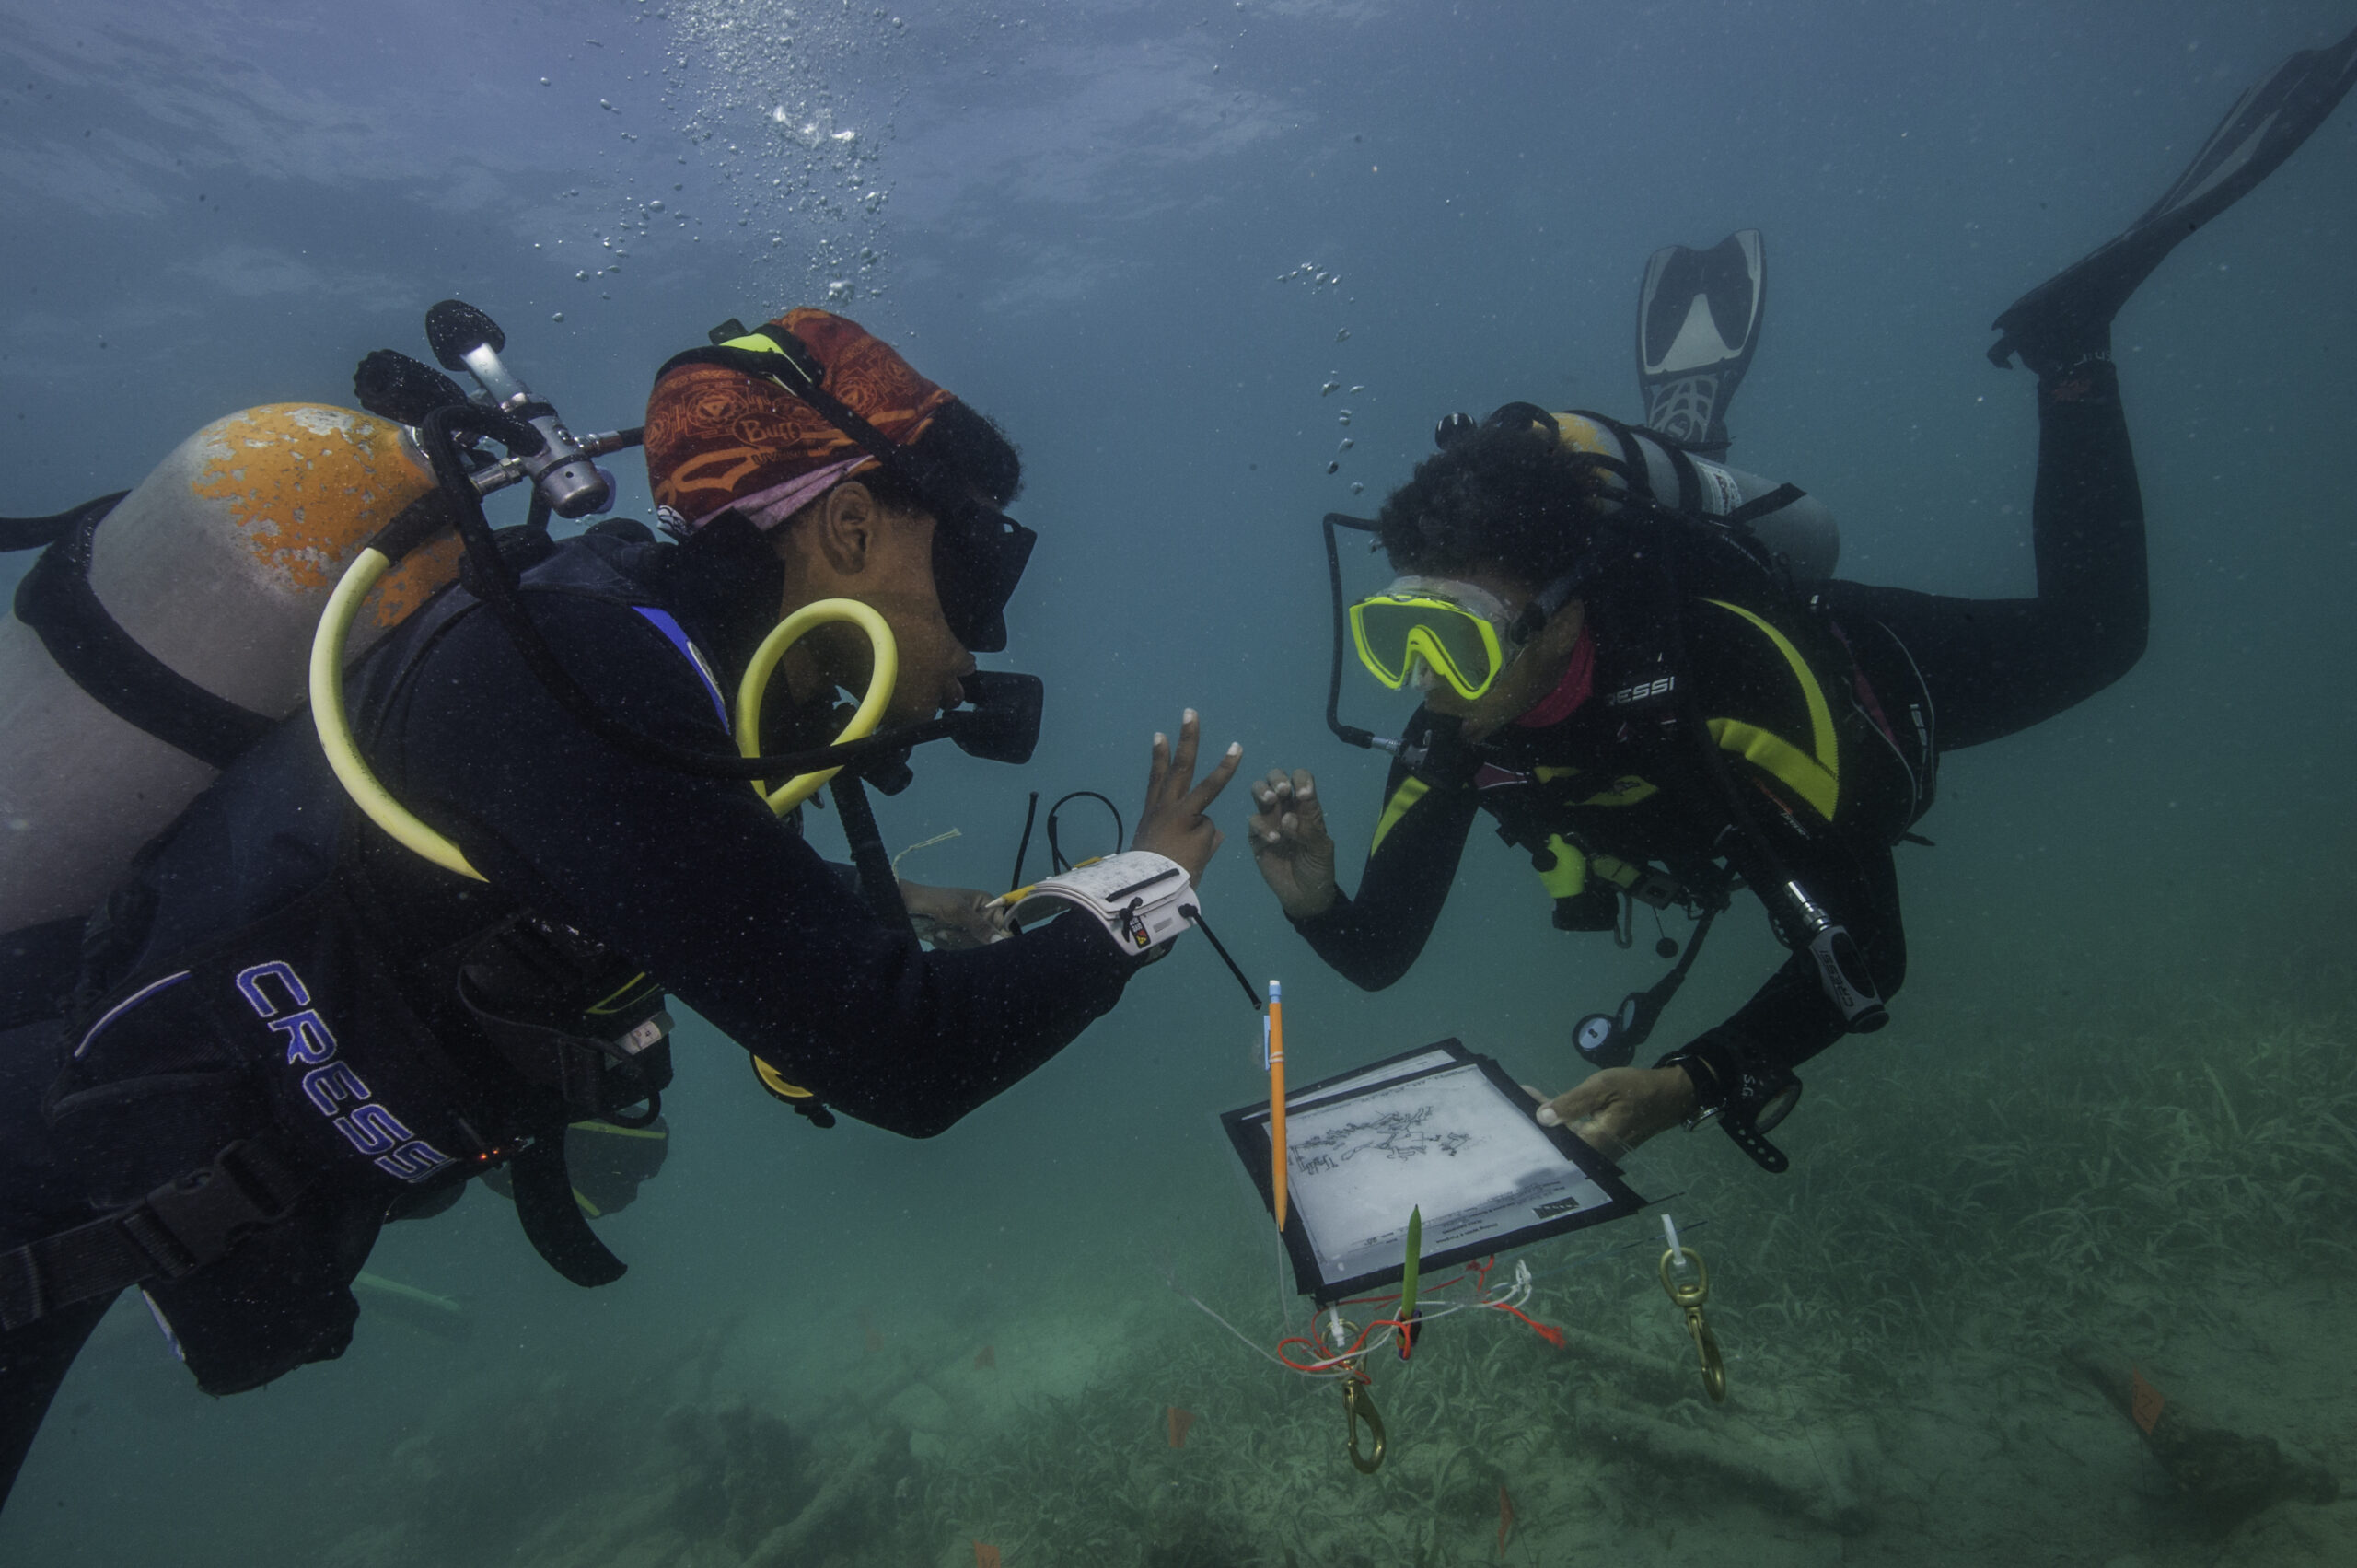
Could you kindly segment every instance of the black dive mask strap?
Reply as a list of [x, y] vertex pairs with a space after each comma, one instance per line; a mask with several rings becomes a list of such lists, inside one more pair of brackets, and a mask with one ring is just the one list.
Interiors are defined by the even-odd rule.
[[908, 447], [894, 442], [821, 385], [824, 367], [800, 341], [789, 333], [763, 328], [748, 331], [743, 336], [762, 338], [775, 346], [772, 353], [722, 344], [683, 351], [665, 362], [656, 372], [657, 382], [676, 369], [693, 365], [714, 365], [731, 369], [749, 378], [768, 381], [807, 403], [909, 488], [930, 499], [948, 496], [953, 490], [934, 464]]
[[767, 324], [738, 335], [767, 340], [772, 353], [722, 344], [676, 354], [658, 369], [656, 380], [681, 366], [714, 364], [775, 385], [807, 404], [923, 502], [935, 517], [935, 554], [936, 587], [947, 621], [962, 645], [976, 652], [1001, 652], [1007, 643], [1003, 611], [1025, 571], [1037, 534], [998, 509], [964, 495], [947, 473], [911, 447], [892, 441], [822, 385], [826, 366], [793, 334]]

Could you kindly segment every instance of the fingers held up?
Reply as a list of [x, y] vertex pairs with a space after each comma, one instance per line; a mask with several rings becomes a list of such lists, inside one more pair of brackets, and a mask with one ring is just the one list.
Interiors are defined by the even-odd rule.
[[1205, 814], [1241, 766], [1241, 743], [1232, 744], [1200, 783], [1193, 776], [1200, 746], [1200, 720], [1195, 709], [1184, 712], [1176, 747], [1166, 733], [1155, 735], [1146, 797], [1132, 846], [1169, 855], [1200, 882], [1203, 867], [1225, 839]]

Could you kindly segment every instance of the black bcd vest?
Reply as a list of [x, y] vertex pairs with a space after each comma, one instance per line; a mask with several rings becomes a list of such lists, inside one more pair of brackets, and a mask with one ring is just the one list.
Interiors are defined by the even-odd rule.
[[[46, 1106], [59, 1145], [99, 1214], [111, 1214], [167, 1266], [141, 1282], [203, 1387], [231, 1393], [344, 1350], [358, 1311], [348, 1288], [386, 1220], [446, 1206], [467, 1178], [505, 1166], [526, 1233], [554, 1267], [579, 1284], [607, 1283], [623, 1269], [586, 1228], [563, 1165], [564, 1128], [575, 1121], [651, 1121], [672, 1071], [660, 987], [621, 956], [485, 887], [457, 891], [457, 919], [429, 939], [390, 919], [381, 887], [390, 877], [447, 877], [392, 844], [346, 798], [303, 711], [246, 751], [154, 842], [85, 928], [80, 978], [61, 1030], [61, 1068]], [[454, 587], [409, 618], [353, 678], [355, 726], [363, 741], [432, 642], [478, 605]], [[615, 540], [570, 542], [527, 576], [528, 587], [643, 604], [645, 592], [606, 558]], [[207, 1185], [243, 1203], [176, 1200]]]

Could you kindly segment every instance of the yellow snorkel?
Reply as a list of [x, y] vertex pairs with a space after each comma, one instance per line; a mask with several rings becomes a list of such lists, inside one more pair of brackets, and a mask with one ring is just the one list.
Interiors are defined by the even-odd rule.
[[[808, 632], [822, 624], [846, 622], [858, 626], [869, 640], [873, 668], [866, 692], [853, 715], [831, 744], [863, 738], [876, 731], [897, 682], [897, 645], [888, 623], [875, 609], [859, 600], [840, 598], [819, 600], [798, 609], [777, 624], [759, 645], [738, 686], [736, 729], [742, 756], [760, 757], [760, 714], [769, 679], [788, 648]], [[772, 792], [764, 790], [762, 780], [753, 785], [779, 816], [792, 810], [836, 775], [839, 766], [796, 775]]]
[[308, 688], [313, 722], [331, 768], [355, 806], [399, 843], [442, 867], [477, 881], [485, 880], [454, 842], [417, 819], [389, 795], [363, 758], [351, 729], [343, 690], [343, 672], [348, 634], [363, 602], [392, 563], [387, 553], [374, 543], [363, 549], [337, 584], [315, 633], [309, 656]]

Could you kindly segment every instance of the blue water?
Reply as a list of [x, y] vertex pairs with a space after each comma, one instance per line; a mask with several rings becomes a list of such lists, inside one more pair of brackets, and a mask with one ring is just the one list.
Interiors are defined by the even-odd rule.
[[[1296, 1385], [1163, 1288], [1164, 1262], [1266, 1344], [1288, 1330], [1271, 1250], [1212, 1118], [1254, 1096], [1258, 1028], [1209, 953], [1190, 943], [1052, 1065], [934, 1143], [809, 1127], [753, 1090], [735, 1050], [693, 1021], [682, 1032], [669, 1168], [604, 1231], [633, 1272], [593, 1295], [551, 1276], [494, 1197], [387, 1234], [370, 1270], [466, 1303], [474, 1334], [453, 1347], [372, 1307], [348, 1356], [227, 1402], [196, 1394], [134, 1307], [117, 1307], [65, 1387], [0, 1527], [0, 1562], [966, 1563], [981, 1539], [1014, 1564], [1491, 1562], [1500, 1485], [1516, 1500], [1509, 1562], [2351, 1562], [2353, 1507], [2290, 1500], [2209, 1534], [2185, 1521], [2132, 1427], [2057, 1363], [2081, 1339], [2138, 1365], [2205, 1419], [2357, 1472], [2346, 1388], [2357, 1110], [2350, 1048], [2357, 408], [2357, 110], [2347, 107], [2263, 188], [2174, 256], [2121, 316], [2116, 341], [2153, 529], [2154, 647], [2130, 679], [2026, 738], [1954, 758], [1905, 875], [1915, 970], [1893, 1029], [1820, 1062], [1775, 1179], [1713, 1135], [1649, 1145], [1630, 1178], [1706, 1227], [1737, 1401], [1696, 1405], [1648, 1249], [1558, 1244], [1533, 1310], [1655, 1359], [1658, 1383], [1483, 1320], [1376, 1384], [1395, 1412], [1392, 1472], [1370, 1482], [1347, 1467], [1332, 1390]], [[511, 363], [582, 430], [637, 423], [653, 368], [721, 319], [830, 303], [1014, 434], [1040, 541], [996, 666], [1044, 673], [1051, 698], [1039, 757], [1022, 773], [940, 751], [879, 815], [893, 846], [958, 830], [903, 869], [950, 885], [1003, 886], [1028, 790], [1100, 789], [1132, 809], [1150, 738], [1192, 704], [1248, 763], [1318, 769], [1352, 881], [1382, 769], [1328, 736], [1321, 512], [1372, 509], [1429, 447], [1436, 417], [1520, 399], [1636, 415], [1630, 313], [1646, 254], [1759, 226], [1773, 269], [1765, 343], [1735, 410], [1735, 462], [1804, 484], [1843, 521], [1845, 576], [1991, 597], [2029, 591], [2030, 381], [1980, 357], [1996, 311], [2137, 214], [2246, 83], [2357, 19], [2328, 0], [1494, 5], [1271, 0], [884, 7], [807, 0], [0, 6], [0, 513], [39, 515], [128, 485], [204, 421], [262, 401], [350, 401], [350, 366], [379, 345], [421, 354], [424, 308], [456, 295], [505, 325]], [[1654, 959], [1556, 933], [1518, 856], [1478, 834], [1433, 947], [1393, 992], [1355, 993], [1289, 933], [1235, 842], [1212, 868], [1208, 906], [1248, 971], [1284, 978], [1297, 1078], [1455, 1034], [1552, 1093], [1576, 1076], [1568, 1023], [1656, 973]], [[1748, 993], [1774, 949], [1746, 911], [1664, 1025], [1699, 1029]], [[817, 1486], [846, 1474], [854, 1498], [798, 1556], [760, 1545]], [[1379, 727], [1399, 704], [1353, 674], [1345, 713]], [[1715, 1447], [1631, 1439], [1625, 1411]], [[1204, 1416], [1176, 1450], [1157, 1412], [1174, 1403]]]

